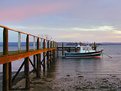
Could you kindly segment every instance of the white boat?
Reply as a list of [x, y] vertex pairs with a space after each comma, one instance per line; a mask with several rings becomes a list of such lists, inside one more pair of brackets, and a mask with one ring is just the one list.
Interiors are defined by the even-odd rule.
[[101, 50], [97, 51], [92, 49], [89, 45], [87, 46], [79, 46], [78, 44], [77, 48], [78, 46], [80, 50], [77, 52], [65, 52], [64, 57], [67, 58], [96, 58], [101, 56], [103, 50]]

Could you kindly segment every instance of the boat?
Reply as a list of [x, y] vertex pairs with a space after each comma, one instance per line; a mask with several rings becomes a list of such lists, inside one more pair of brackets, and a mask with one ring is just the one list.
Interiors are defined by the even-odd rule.
[[77, 46], [80, 50], [77, 52], [65, 52], [64, 57], [67, 58], [100, 58], [101, 54], [102, 54], [103, 50], [98, 50], [98, 51], [93, 49], [89, 46]]

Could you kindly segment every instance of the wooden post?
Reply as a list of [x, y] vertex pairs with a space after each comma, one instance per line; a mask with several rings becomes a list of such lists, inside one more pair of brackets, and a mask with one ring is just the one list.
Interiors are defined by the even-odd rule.
[[12, 65], [10, 61], [9, 64], [9, 89], [12, 89]]
[[36, 47], [35, 36], [33, 38], [33, 49], [36, 50]]
[[[9, 74], [9, 63], [5, 63], [4, 65], [3, 63], [3, 86], [2, 90], [5, 91], [9, 91], [9, 85], [10, 87], [9, 80], [10, 82], [9, 77], [10, 77]], [[3, 33], [3, 55], [8, 55], [8, 29], [4, 28]]]
[[[53, 61], [55, 61], [55, 50], [53, 50]], [[55, 49], [55, 42], [53, 40], [53, 46]]]
[[[39, 78], [40, 78], [41, 65], [40, 64], [40, 54], [37, 54], [37, 63], [36, 61], [37, 65], [36, 69], [37, 67], [37, 72], [36, 77]], [[37, 50], [39, 50], [40, 46], [39, 37], [37, 40]]]
[[[43, 71], [45, 71], [45, 52], [43, 52]], [[43, 41], [43, 48], [44, 50], [46, 46], [45, 43], [45, 38]]]
[[[53, 51], [52, 49], [52, 62], [54, 60]], [[54, 48], [54, 41], [52, 41], [52, 48]]]
[[71, 47], [69, 47], [69, 53], [71, 51]]
[[[47, 68], [49, 68], [50, 64], [49, 55], [49, 51], [47, 51]], [[49, 39], [47, 42], [47, 48], [49, 48]]]
[[[37, 64], [36, 66], [37, 62], [36, 60], [37, 56], [35, 55], [33, 55], [33, 63], [36, 69], [37, 68]], [[36, 50], [36, 38], [37, 37], [33, 36], [33, 49]]]
[[62, 57], [64, 54], [64, 43], [62, 41]]
[[20, 53], [21, 49], [21, 34], [22, 33], [18, 32], [18, 50]]
[[52, 49], [53, 47], [53, 40], [51, 43]]
[[76, 50], [78, 49], [75, 47], [75, 52], [78, 52]]
[[[50, 51], [50, 64], [52, 61], [52, 51]], [[52, 48], [52, 41], [50, 41], [50, 48]]]
[[52, 48], [52, 41], [50, 41], [50, 48]]
[[[29, 57], [26, 57], [25, 60], [25, 70], [24, 68], [25, 75], [25, 80], [26, 78], [25, 83], [26, 81], [25, 85], [25, 88], [28, 89], [30, 88], [30, 84], [29, 71]], [[26, 52], [30, 51], [29, 50], [29, 35], [27, 35], [26, 42]]]
[[33, 55], [33, 63], [36, 69], [36, 55]]
[[59, 56], [59, 54], [58, 43], [56, 43], [57, 55], [58, 58]]

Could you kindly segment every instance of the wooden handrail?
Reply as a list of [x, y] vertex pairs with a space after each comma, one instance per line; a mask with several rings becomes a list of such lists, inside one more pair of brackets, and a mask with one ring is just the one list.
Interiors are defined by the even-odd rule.
[[[53, 40], [49, 40], [35, 35], [24, 32], [21, 31], [17, 29], [13, 29], [3, 25], [0, 25], [1, 28], [5, 28], [11, 31], [17, 32], [23, 34], [29, 35], [37, 38], [44, 39], [47, 41], [51, 41]], [[55, 41], [54, 40], [54, 42], [55, 42]]]

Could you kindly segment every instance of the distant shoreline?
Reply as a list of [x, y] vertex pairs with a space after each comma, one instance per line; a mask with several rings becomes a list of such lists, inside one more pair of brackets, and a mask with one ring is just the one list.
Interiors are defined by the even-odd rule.
[[[77, 42], [64, 42], [58, 42], [58, 46], [62, 46], [62, 43], [65, 45], [63, 46], [77, 46]], [[98, 45], [121, 45], [121, 43], [114, 43], [108, 42], [104, 42], [102, 43], [95, 43]], [[86, 44], [93, 44], [91, 43], [83, 43]]]
[[[96, 42], [97, 45], [121, 45], [121, 43], [119, 42]], [[72, 46], [74, 46], [77, 45], [75, 44], [80, 42], [78, 42], [58, 42], [58, 45], [62, 45], [60, 44], [64, 43], [64, 45], [70, 46], [68, 45]], [[9, 42], [8, 45], [11, 46], [18, 46], [18, 42]], [[21, 42], [21, 46], [26, 46], [26, 42]], [[83, 42], [81, 43], [88, 44], [93, 44], [89, 42], [90, 43], [84, 42]], [[3, 42], [0, 42], [0, 46], [3, 46]], [[30, 42], [30, 46], [33, 46], [33, 42]]]

